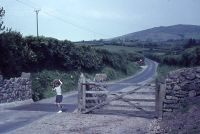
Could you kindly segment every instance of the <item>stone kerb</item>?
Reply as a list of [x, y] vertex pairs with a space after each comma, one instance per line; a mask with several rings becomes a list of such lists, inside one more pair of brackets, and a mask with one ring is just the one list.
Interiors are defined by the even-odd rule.
[[4, 103], [17, 101], [21, 101], [25, 100], [32, 99], [32, 92], [31, 87], [30, 74], [27, 73], [26, 75], [25, 73], [23, 74], [27, 76], [25, 78], [23, 77], [14, 78], [6, 79], [1, 79], [0, 82], [0, 103]]
[[198, 96], [200, 95], [200, 67], [197, 67], [193, 68], [185, 68], [170, 72], [167, 77], [165, 81], [166, 81], [166, 86], [165, 95], [163, 103], [163, 116], [166, 116], [171, 114], [169, 113], [177, 110], [181, 107], [182, 107], [189, 97], [193, 97]]

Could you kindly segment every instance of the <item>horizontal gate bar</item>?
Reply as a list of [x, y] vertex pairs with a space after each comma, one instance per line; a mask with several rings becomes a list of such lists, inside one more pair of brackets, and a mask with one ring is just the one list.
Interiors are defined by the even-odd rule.
[[[143, 95], [155, 95], [155, 92], [135, 92], [132, 94]], [[126, 92], [110, 92], [111, 95], [118, 95]]]
[[125, 99], [127, 101], [137, 101], [150, 102], [155, 102], [155, 99], [138, 99], [126, 98], [122, 98], [120, 99]]
[[86, 97], [86, 100], [98, 100], [100, 98], [98, 97]]
[[86, 91], [86, 94], [108, 94], [108, 91]]
[[[111, 104], [107, 106], [112, 107], [119, 107], [128, 108], [132, 106], [128, 105], [125, 105], [115, 104]], [[155, 106], [141, 105], [136, 105], [142, 108], [144, 108], [155, 109]]]

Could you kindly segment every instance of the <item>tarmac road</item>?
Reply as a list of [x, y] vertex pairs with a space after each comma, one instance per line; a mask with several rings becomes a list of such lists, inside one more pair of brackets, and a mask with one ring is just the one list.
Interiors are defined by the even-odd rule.
[[156, 74], [157, 67], [157, 63], [149, 59], [145, 59], [145, 63], [147, 66], [147, 68], [141, 72], [125, 80], [118, 82], [115, 83], [108, 86], [108, 89], [111, 91], [115, 91], [120, 90], [129, 86], [128, 84], [126, 86], [126, 83], [129, 83], [136, 84], [141, 83], [151, 78], [153, 78]]
[[[50, 114], [54, 114], [57, 110], [54, 103], [54, 98], [49, 98], [51, 99], [46, 99], [39, 102], [37, 102], [29, 104], [19, 106], [5, 109], [1, 111], [0, 112], [0, 133], [8, 133], [15, 130], [16, 129], [24, 126], [27, 124], [31, 123], [36, 120], [37, 120], [42, 117]], [[145, 61], [147, 68], [141, 72], [136, 75], [125, 80], [120, 81], [113, 84], [109, 84], [108, 89], [111, 91], [117, 91], [129, 86], [130, 85], [122, 84], [123, 83], [132, 83], [134, 84], [143, 82], [155, 76], [157, 67], [157, 63], [151, 60], [147, 59]], [[77, 107], [77, 92], [73, 92], [64, 96], [63, 100], [64, 104], [64, 112], [73, 112]]]

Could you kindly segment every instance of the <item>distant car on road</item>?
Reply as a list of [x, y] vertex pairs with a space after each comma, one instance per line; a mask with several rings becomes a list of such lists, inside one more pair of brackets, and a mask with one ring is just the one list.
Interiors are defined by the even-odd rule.
[[145, 65], [144, 59], [139, 59], [141, 60], [137, 61], [138, 65], [142, 66]]

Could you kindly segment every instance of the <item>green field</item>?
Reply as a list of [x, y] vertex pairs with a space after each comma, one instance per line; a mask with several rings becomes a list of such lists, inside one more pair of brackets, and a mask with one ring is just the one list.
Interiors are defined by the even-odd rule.
[[147, 50], [148, 50], [148, 48], [144, 48], [134, 47], [121, 46], [111, 45], [103, 45], [101, 46], [92, 46], [95, 48], [101, 49], [105, 49], [109, 51], [116, 52], [125, 51], [129, 53], [142, 53], [143, 49], [144, 51]]

